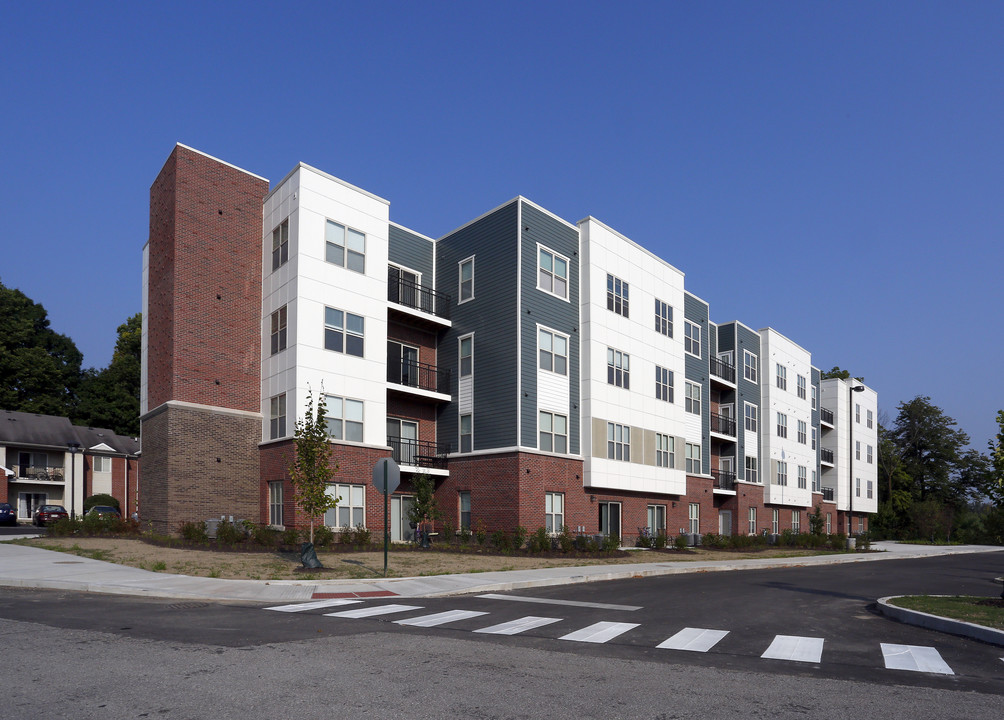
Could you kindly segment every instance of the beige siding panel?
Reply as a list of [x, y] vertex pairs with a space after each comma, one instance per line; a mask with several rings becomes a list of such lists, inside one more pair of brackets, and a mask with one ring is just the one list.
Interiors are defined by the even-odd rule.
[[592, 457], [605, 458], [607, 453], [606, 442], [606, 437], [607, 433], [606, 424], [604, 420], [597, 418], [592, 418]]
[[644, 451], [643, 462], [645, 465], [654, 466], [656, 459], [656, 433], [652, 430], [644, 430]]

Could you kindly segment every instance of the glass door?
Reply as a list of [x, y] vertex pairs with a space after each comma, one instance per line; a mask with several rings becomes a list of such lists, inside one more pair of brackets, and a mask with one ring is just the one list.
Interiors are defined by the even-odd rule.
[[621, 504], [618, 502], [601, 502], [599, 505], [599, 527], [600, 533], [606, 536], [612, 536], [621, 537]]
[[414, 498], [411, 496], [399, 496], [390, 497], [391, 513], [391, 540], [394, 542], [410, 542], [414, 540], [415, 531], [410, 527], [409, 512], [414, 505]]
[[730, 510], [719, 510], [719, 534], [725, 536], [730, 536], [732, 533], [732, 514]]

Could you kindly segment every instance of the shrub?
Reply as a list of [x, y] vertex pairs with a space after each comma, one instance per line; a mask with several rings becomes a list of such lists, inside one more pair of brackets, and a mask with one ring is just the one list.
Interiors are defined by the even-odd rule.
[[836, 550], [844, 550], [846, 547], [847, 536], [841, 532], [836, 534], [832, 534], [828, 536], [828, 542], [831, 549]]
[[484, 546], [488, 535], [483, 520], [478, 519], [476, 528], [474, 532], [474, 536], [479, 546]]
[[345, 531], [349, 534], [345, 539], [356, 546], [364, 546], [369, 544], [371, 540], [372, 532], [361, 525], [356, 526], [358, 527]]
[[208, 543], [207, 527], [205, 522], [186, 522], [182, 523], [179, 529], [182, 538], [190, 542], [201, 543]]
[[298, 529], [293, 527], [286, 527], [281, 534], [281, 543], [285, 546], [298, 546], [300, 539], [300, 533]]
[[462, 545], [469, 545], [472, 538], [472, 534], [469, 528], [461, 528], [458, 536], [459, 540]]
[[682, 533], [676, 537], [674, 541], [674, 548], [678, 551], [682, 551], [687, 549], [688, 543], [688, 539], [686, 535]]
[[443, 541], [448, 544], [453, 544], [456, 540], [456, 533], [452, 524], [448, 523], [444, 523], [441, 536]]
[[613, 533], [611, 533], [604, 537], [602, 548], [605, 551], [610, 552], [618, 550], [620, 546], [620, 539], [618, 535]]
[[649, 527], [640, 527], [638, 530], [638, 535], [636, 539], [636, 547], [643, 548], [651, 548], [653, 545], [653, 539]]
[[707, 533], [702, 538], [702, 546], [713, 549], [724, 549], [728, 547], [730, 543], [730, 537], [712, 533]]
[[263, 547], [273, 547], [277, 545], [279, 540], [280, 534], [278, 530], [266, 524], [258, 524], [246, 522], [245, 527], [253, 544]]
[[326, 547], [333, 544], [335, 537], [334, 531], [329, 527], [322, 524], [314, 528], [314, 541], [315, 547]]
[[530, 537], [528, 544], [528, 551], [532, 553], [539, 553], [544, 552], [550, 549], [550, 538], [545, 527], [540, 526]]
[[518, 526], [513, 533], [513, 546], [516, 551], [518, 551], [522, 549], [526, 541], [528, 533], [527, 529], [522, 526]]
[[499, 551], [503, 553], [507, 553], [511, 552], [511, 540], [506, 532], [502, 530], [496, 530], [491, 535], [491, 544]]
[[231, 546], [239, 544], [245, 541], [247, 537], [246, 530], [242, 523], [231, 523], [225, 520], [221, 520], [217, 526], [216, 537], [216, 541], [221, 544]]
[[108, 494], [95, 494], [84, 499], [83, 506], [83, 511], [85, 514], [94, 506], [100, 505], [105, 506], [112, 506], [121, 511], [120, 501], [113, 496]]
[[69, 518], [63, 518], [51, 523], [47, 525], [49, 536], [68, 536], [79, 533], [82, 527], [82, 521]]
[[869, 532], [857, 534], [856, 545], [856, 550], [866, 551], [871, 549], [871, 537]]
[[653, 547], [660, 550], [666, 548], [668, 542], [668, 538], [667, 534], [665, 530], [661, 530], [653, 537]]
[[558, 545], [563, 553], [570, 553], [574, 547], [575, 538], [574, 537], [567, 526], [562, 526], [561, 532], [557, 538]]

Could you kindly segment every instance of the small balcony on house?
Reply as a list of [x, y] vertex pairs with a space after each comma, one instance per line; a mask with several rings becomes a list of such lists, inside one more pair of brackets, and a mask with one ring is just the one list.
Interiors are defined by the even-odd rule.
[[442, 402], [450, 402], [450, 397], [451, 370], [426, 363], [404, 359], [398, 354], [389, 354], [387, 369], [387, 381], [390, 385], [390, 389], [410, 396]]
[[717, 381], [725, 383], [731, 387], [735, 387], [736, 379], [736, 369], [734, 365], [718, 358], [710, 357], [710, 374], [712, 381]]
[[823, 500], [831, 502], [835, 501], [835, 492], [834, 488], [824, 486], [822, 489]]
[[718, 494], [728, 494], [735, 495], [736, 483], [736, 473], [728, 470], [713, 470], [711, 472], [713, 479], [713, 491]]
[[53, 483], [64, 483], [67, 472], [62, 464], [57, 465], [53, 462], [62, 460], [62, 453], [49, 453], [8, 448], [7, 452], [8, 464], [9, 469], [13, 471], [12, 481]]
[[737, 426], [736, 419], [729, 415], [725, 415], [714, 412], [710, 412], [710, 429], [712, 433], [731, 439], [735, 439], [737, 435]]
[[400, 465], [403, 472], [420, 473], [441, 476], [448, 475], [447, 467], [450, 448], [448, 444], [394, 436], [387, 436], [387, 443], [391, 449], [393, 459]]
[[424, 324], [441, 328], [451, 326], [450, 316], [451, 296], [421, 284], [411, 274], [390, 266], [388, 274], [388, 298], [390, 309], [401, 315], [407, 316]]
[[832, 429], [834, 426], [834, 415], [832, 410], [820, 407], [819, 411], [820, 415], [820, 424], [826, 429]]
[[835, 466], [834, 465], [834, 454], [832, 450], [825, 448], [820, 448], [820, 458], [821, 464], [827, 465], [831, 467]]

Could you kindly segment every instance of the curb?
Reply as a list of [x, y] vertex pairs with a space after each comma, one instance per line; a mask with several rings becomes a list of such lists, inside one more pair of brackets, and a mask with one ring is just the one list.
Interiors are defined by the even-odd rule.
[[[993, 645], [1004, 646], [1004, 630], [999, 630], [976, 624], [929, 614], [892, 605], [891, 601], [903, 596], [889, 596], [878, 599], [878, 609], [884, 615], [904, 623], [955, 635], [978, 640]], [[953, 596], [931, 596], [935, 597], [955, 597]]]

